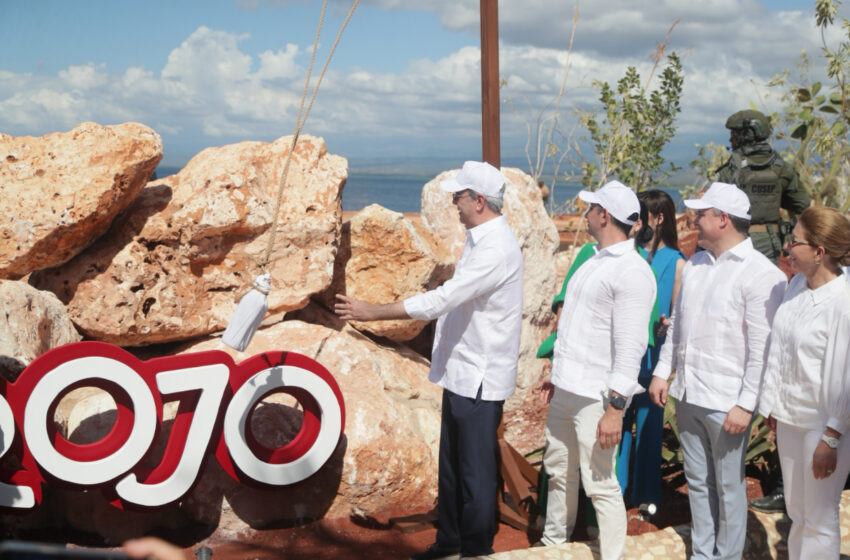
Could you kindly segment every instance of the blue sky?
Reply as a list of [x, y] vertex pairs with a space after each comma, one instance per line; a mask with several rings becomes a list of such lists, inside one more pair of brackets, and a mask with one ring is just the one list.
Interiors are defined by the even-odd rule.
[[[164, 138], [164, 165], [181, 165], [204, 147], [246, 140], [270, 140], [291, 133], [321, 5], [319, 1], [201, 0], [94, 1], [0, 0], [0, 132], [21, 136], [68, 130], [85, 119], [107, 124], [136, 120], [153, 128]], [[462, 160], [480, 157], [480, 89], [477, 0], [362, 0], [339, 46], [304, 131], [324, 137], [331, 152], [348, 157], [353, 168], [379, 158], [411, 160], [434, 157]], [[771, 76], [794, 65], [801, 50], [817, 53], [819, 36], [813, 22], [812, 1], [704, 0], [599, 0], [580, 3], [576, 39], [570, 59], [567, 108], [593, 109], [597, 94], [589, 85], [594, 78], [614, 82], [630, 64], [646, 75], [651, 65], [649, 54], [676, 18], [680, 20], [669, 45], [683, 55], [685, 82], [679, 134], [669, 153], [681, 162], [692, 158], [694, 141], [726, 143], [725, 116], [757, 100]], [[502, 107], [503, 160], [524, 157], [525, 120], [554, 96], [562, 79], [574, 2], [563, 0], [500, 0], [502, 97], [514, 103]], [[351, 3], [331, 0], [316, 62], [319, 69]]]

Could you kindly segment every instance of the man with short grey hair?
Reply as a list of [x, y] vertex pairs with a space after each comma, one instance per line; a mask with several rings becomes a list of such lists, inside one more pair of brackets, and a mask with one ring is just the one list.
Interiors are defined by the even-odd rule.
[[668, 393], [676, 399], [677, 421], [691, 508], [693, 559], [732, 560], [741, 558], [745, 541], [747, 521], [747, 501], [744, 461], [750, 428], [760, 393], [767, 339], [775, 311], [782, 299], [786, 284], [786, 276], [755, 248], [748, 235], [750, 202], [746, 194], [734, 185], [714, 182], [701, 199], [684, 200], [685, 205], [695, 211], [700, 245], [706, 249], [695, 254], [683, 269], [680, 293], [674, 307], [671, 324], [650, 384], [650, 397], [659, 407], [667, 405], [668, 379], [675, 369], [676, 374]]
[[514, 393], [522, 316], [523, 263], [520, 248], [506, 220], [500, 213], [505, 181], [500, 171], [487, 163], [468, 161], [456, 176], [441, 183], [440, 188], [450, 193], [467, 234], [465, 248], [452, 278], [436, 289], [392, 304], [374, 304], [337, 294], [336, 312], [342, 319], [364, 321], [405, 318], [428, 320], [437, 318], [429, 379], [443, 388], [438, 487], [438, 530], [435, 543], [427, 550], [413, 555], [413, 560], [483, 556], [491, 554], [496, 525], [499, 454], [497, 430], [501, 420], [504, 400]]

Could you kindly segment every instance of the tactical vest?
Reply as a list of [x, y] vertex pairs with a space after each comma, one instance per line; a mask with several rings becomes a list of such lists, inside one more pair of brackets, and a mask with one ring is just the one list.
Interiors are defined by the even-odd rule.
[[775, 223], [779, 220], [784, 179], [780, 176], [784, 165], [783, 160], [774, 152], [770, 153], [765, 161], [757, 163], [735, 150], [732, 154], [728, 163], [732, 175], [730, 180], [748, 195], [751, 206], [750, 211], [752, 224]]

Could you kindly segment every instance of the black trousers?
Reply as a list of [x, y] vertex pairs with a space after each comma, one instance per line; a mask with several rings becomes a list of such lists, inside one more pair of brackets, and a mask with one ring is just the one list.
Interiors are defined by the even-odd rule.
[[463, 397], [447, 390], [443, 392], [440, 448], [439, 457], [438, 508], [438, 529], [436, 543], [443, 550], [460, 551], [463, 556], [487, 555], [493, 553], [492, 546], [497, 524], [497, 502], [499, 463], [499, 452], [497, 430], [502, 418], [503, 401], [481, 401], [481, 387], [476, 398]]

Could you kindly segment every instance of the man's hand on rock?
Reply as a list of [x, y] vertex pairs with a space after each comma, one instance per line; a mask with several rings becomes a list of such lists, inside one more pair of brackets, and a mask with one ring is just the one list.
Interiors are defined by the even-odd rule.
[[335, 312], [342, 320], [349, 321], [367, 321], [371, 320], [368, 313], [371, 303], [341, 294], [336, 294]]
[[336, 294], [336, 301], [334, 309], [336, 314], [343, 320], [348, 321], [368, 321], [398, 319], [405, 319], [409, 318], [402, 302], [386, 304], [375, 304], [341, 294]]

